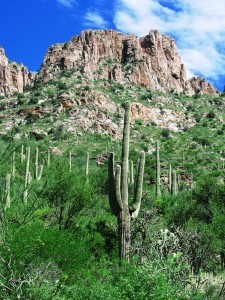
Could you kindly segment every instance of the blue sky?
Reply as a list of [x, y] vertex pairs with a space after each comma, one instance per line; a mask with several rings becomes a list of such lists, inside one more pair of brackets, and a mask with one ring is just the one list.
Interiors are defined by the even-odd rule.
[[38, 70], [48, 47], [53, 44], [70, 40], [72, 36], [77, 35], [83, 30], [92, 28], [97, 29], [111, 28], [128, 33], [134, 33], [140, 36], [147, 35], [150, 29], [157, 29], [163, 33], [169, 34], [175, 38], [180, 54], [188, 72], [188, 76], [197, 75], [204, 76], [218, 88], [222, 91], [225, 83], [225, 1], [219, 0], [171, 0], [118, 0], [112, 1], [102, 0], [1, 0], [1, 11], [0, 24], [1, 28], [0, 43], [6, 50], [6, 55], [12, 60], [24, 63], [32, 71]]

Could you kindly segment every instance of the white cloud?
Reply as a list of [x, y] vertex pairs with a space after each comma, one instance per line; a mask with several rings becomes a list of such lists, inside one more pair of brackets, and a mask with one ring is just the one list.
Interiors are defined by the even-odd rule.
[[156, 29], [164, 33], [171, 34], [175, 39], [183, 61], [188, 69], [188, 74], [201, 74], [208, 78], [214, 80], [218, 79], [221, 75], [225, 75], [225, 50], [223, 46], [225, 43], [225, 20], [224, 16], [225, 6], [225, 1], [217, 0], [212, 1], [210, 0], [130, 0], [116, 0], [114, 22], [117, 28], [122, 31], [135, 33], [140, 36], [147, 35], [150, 29]]
[[106, 20], [96, 11], [90, 11], [86, 13], [85, 18], [84, 16], [85, 21], [84, 25], [92, 27], [101, 28], [106, 28], [108, 24]]
[[75, 0], [57, 0], [58, 3], [68, 8], [72, 8], [73, 6], [77, 4]]

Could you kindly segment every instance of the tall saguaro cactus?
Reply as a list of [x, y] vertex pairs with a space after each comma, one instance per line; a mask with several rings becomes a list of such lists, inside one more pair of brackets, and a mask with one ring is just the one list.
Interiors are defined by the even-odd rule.
[[17, 152], [13, 151], [12, 162], [12, 166], [11, 171], [12, 179], [15, 179], [16, 167], [16, 153]]
[[160, 164], [159, 149], [159, 141], [157, 141], [156, 144], [156, 197], [160, 197], [161, 195], [160, 180]]
[[5, 209], [10, 208], [10, 201], [11, 203], [10, 194], [10, 186], [11, 178], [11, 174], [9, 174], [6, 176], [5, 183], [5, 199], [6, 197]]
[[130, 119], [130, 103], [126, 102], [125, 110], [124, 123], [123, 135], [121, 164], [117, 165], [115, 171], [114, 158], [114, 153], [110, 153], [108, 170], [109, 174], [109, 201], [111, 210], [113, 214], [117, 217], [118, 227], [119, 249], [119, 258], [127, 260], [129, 263], [130, 257], [131, 235], [131, 219], [137, 218], [140, 209], [142, 194], [142, 189], [144, 169], [145, 159], [145, 153], [143, 152], [141, 153], [138, 165], [138, 171], [135, 182], [134, 187], [134, 195], [133, 204], [129, 206], [128, 197], [129, 197], [128, 190], [128, 170], [129, 148], [129, 141]]
[[30, 182], [29, 176], [30, 178], [29, 172], [30, 174], [29, 170], [30, 164], [30, 147], [27, 148], [26, 159], [26, 170], [25, 177], [24, 188], [23, 197], [23, 201], [26, 206], [27, 203], [28, 191], [28, 187]]
[[172, 175], [172, 181], [171, 194], [173, 195], [177, 195], [177, 177], [176, 172], [177, 171], [173, 170]]
[[36, 147], [35, 152], [35, 179], [40, 180], [42, 176], [43, 170], [43, 164], [39, 165], [39, 149], [40, 148]]
[[85, 175], [88, 176], [89, 172], [89, 152], [86, 152], [86, 164], [85, 171]]
[[172, 168], [170, 164], [169, 168], [168, 181], [168, 188], [170, 195], [172, 191]]

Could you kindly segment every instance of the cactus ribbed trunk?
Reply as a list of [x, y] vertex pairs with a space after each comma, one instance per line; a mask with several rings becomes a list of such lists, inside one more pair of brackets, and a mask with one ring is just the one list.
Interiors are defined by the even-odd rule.
[[118, 217], [118, 225], [119, 245], [119, 256], [120, 260], [121, 260], [125, 259], [128, 263], [130, 261], [130, 257], [131, 237], [131, 232], [130, 228], [131, 218], [128, 205], [124, 205], [122, 210], [119, 212]]
[[123, 140], [122, 143], [122, 156], [121, 160], [122, 164], [121, 175], [121, 196], [123, 204], [127, 204], [128, 202], [128, 172], [129, 164], [128, 166], [129, 160], [128, 162], [129, 154], [129, 145], [130, 125], [130, 103], [128, 102], [127, 101], [126, 106], [124, 120]]

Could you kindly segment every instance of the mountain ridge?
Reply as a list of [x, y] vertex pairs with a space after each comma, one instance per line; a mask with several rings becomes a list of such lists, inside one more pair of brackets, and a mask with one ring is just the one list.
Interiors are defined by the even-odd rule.
[[46, 81], [52, 79], [57, 75], [65, 71], [72, 71], [77, 72], [77, 76], [83, 76], [91, 80], [102, 79], [111, 80], [122, 84], [126, 82], [133, 82], [139, 85], [148, 87], [154, 91], [167, 92], [184, 93], [190, 96], [199, 93], [205, 93], [217, 96], [218, 92], [209, 82], [199, 76], [189, 80], [187, 78], [185, 67], [181, 60], [174, 40], [172, 37], [162, 34], [156, 30], [152, 30], [144, 37], [139, 38], [133, 34], [126, 34], [110, 29], [107, 30], [86, 30], [81, 32], [80, 35], [72, 37], [71, 41], [64, 43], [58, 43], [49, 47], [47, 51], [40, 69], [36, 75], [29, 73], [26, 67], [15, 63], [11, 67], [3, 49], [0, 53], [0, 95], [4, 95], [9, 94], [15, 91], [22, 92], [27, 85], [31, 85], [37, 81]]

